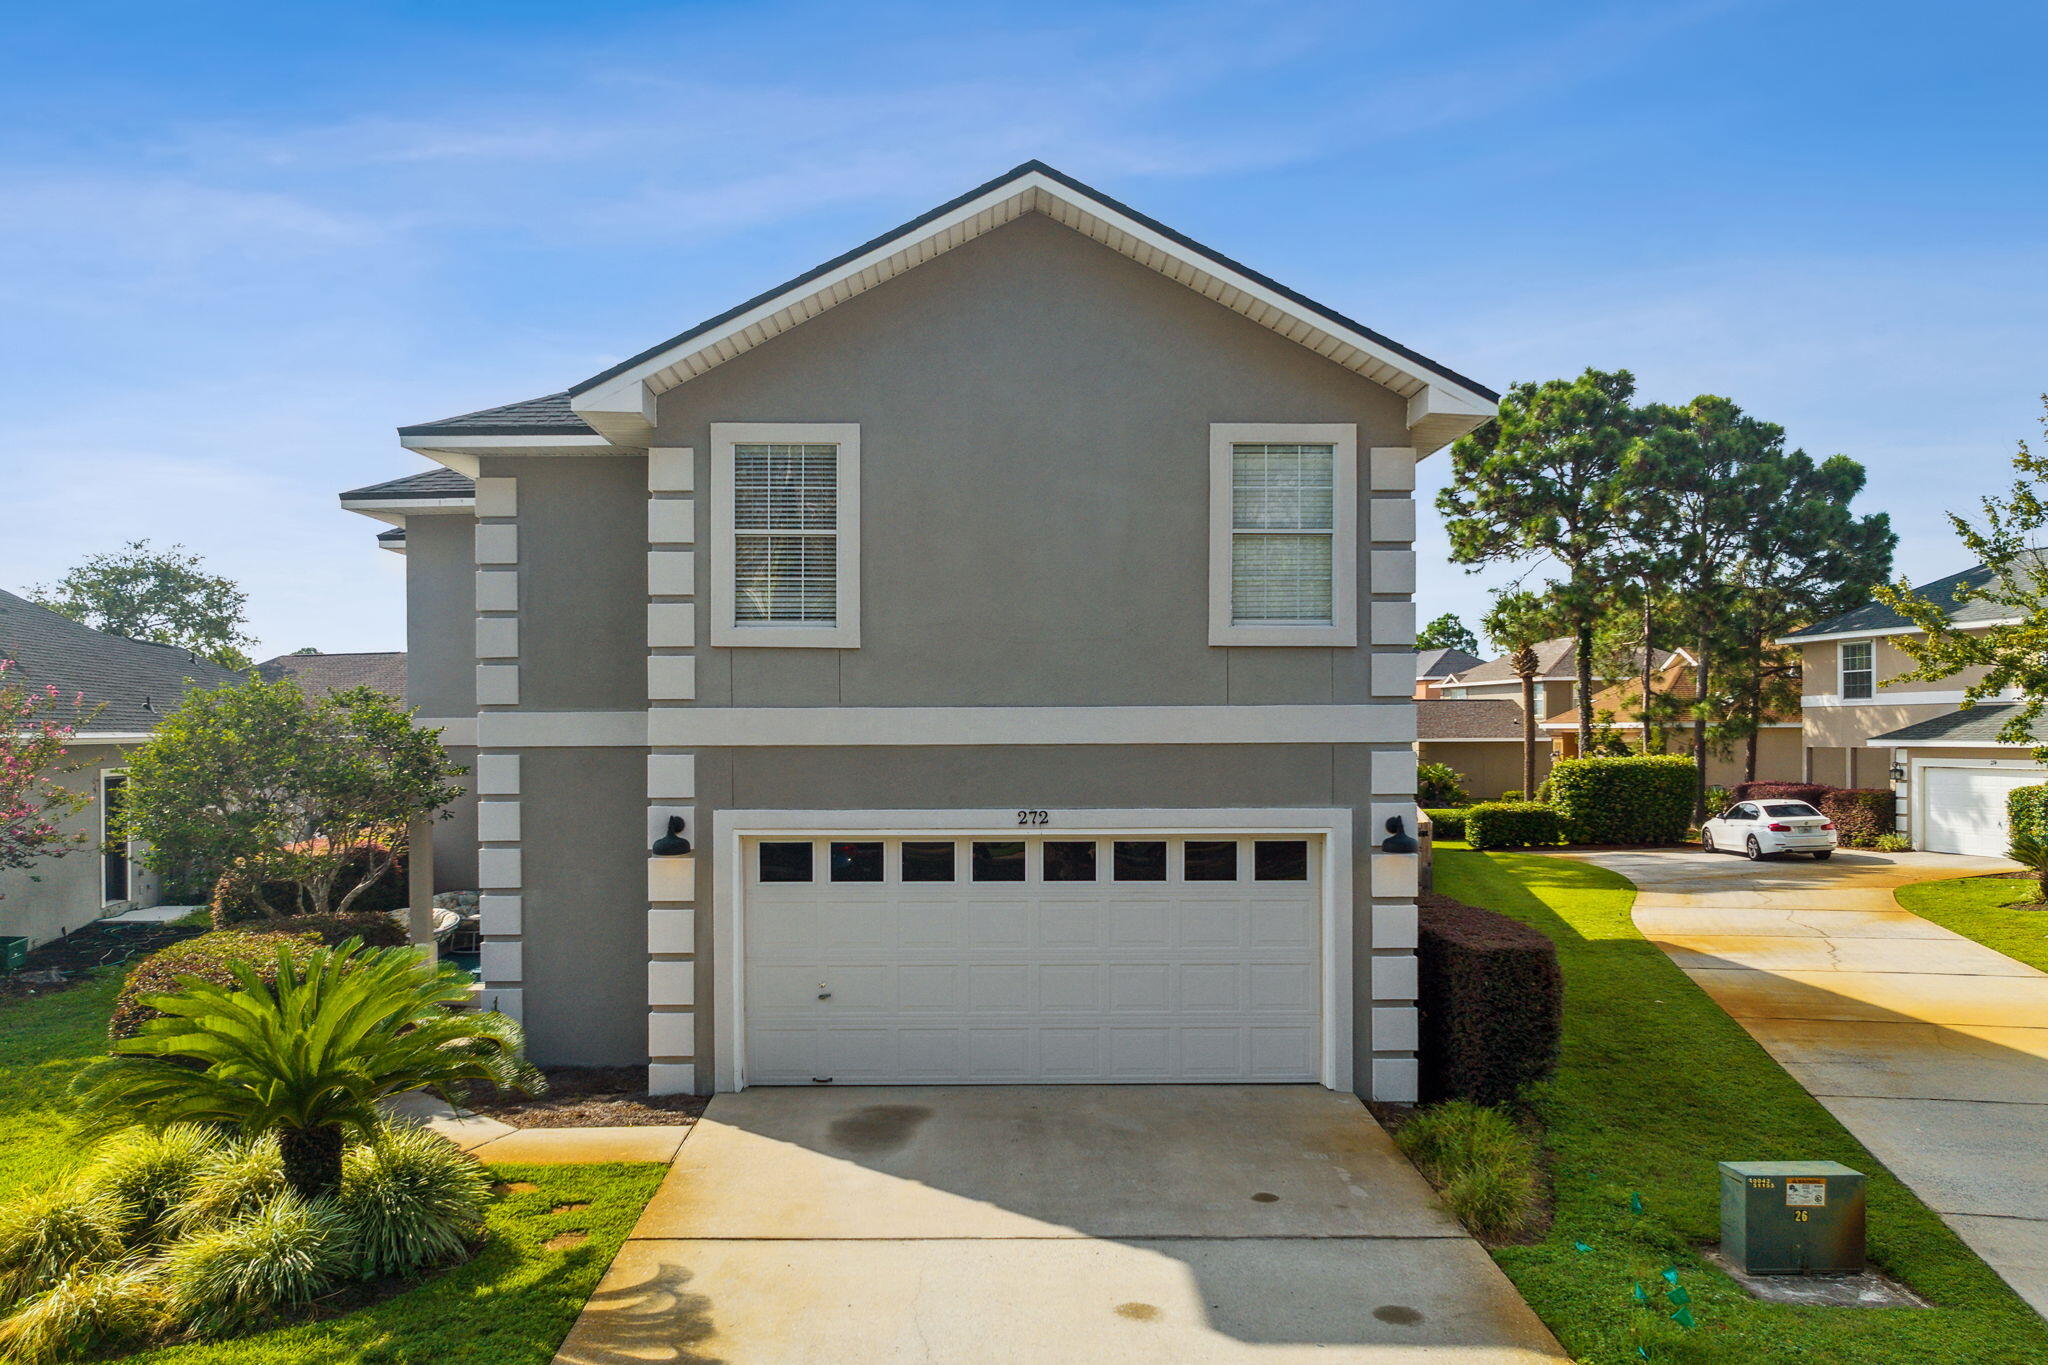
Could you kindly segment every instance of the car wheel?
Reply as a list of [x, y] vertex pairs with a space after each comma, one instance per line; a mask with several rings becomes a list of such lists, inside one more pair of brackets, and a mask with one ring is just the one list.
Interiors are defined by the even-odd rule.
[[1747, 841], [1746, 848], [1746, 855], [1750, 861], [1761, 860], [1764, 856], [1760, 843], [1755, 836], [1750, 836]]
[[1701, 835], [1701, 841], [1702, 851], [1706, 853], [1712, 853], [1717, 851], [1710, 832], [1702, 828]]
[[1815, 861], [1825, 861], [1832, 857], [1834, 851], [1833, 849], [1815, 851], [1812, 855]]

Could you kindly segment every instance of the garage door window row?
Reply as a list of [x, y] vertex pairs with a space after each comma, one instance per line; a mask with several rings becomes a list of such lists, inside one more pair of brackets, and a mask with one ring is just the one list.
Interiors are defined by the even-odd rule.
[[1241, 882], [1302, 882], [1308, 880], [1308, 841], [1297, 839], [1082, 839], [1006, 840], [1002, 839], [796, 840], [762, 841], [756, 849], [758, 879], [765, 884], [807, 883], [823, 879], [836, 883], [881, 883], [892, 879], [908, 884], [968, 881], [989, 883], [1039, 881], [1048, 883]]

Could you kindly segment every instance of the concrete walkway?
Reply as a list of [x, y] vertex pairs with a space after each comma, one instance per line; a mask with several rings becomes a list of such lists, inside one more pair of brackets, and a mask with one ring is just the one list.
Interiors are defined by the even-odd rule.
[[386, 1112], [416, 1121], [487, 1163], [520, 1164], [578, 1164], [624, 1162], [668, 1162], [675, 1158], [689, 1125], [537, 1128], [522, 1129], [476, 1113], [455, 1111], [446, 1102], [424, 1092], [413, 1092], [385, 1101]]
[[1184, 1362], [1195, 1365], [1310, 1359], [1338, 1365], [1515, 1364], [1568, 1360], [1482, 1249], [1439, 1209], [1428, 1188], [1356, 1099], [1311, 1087], [999, 1087], [759, 1089], [716, 1096], [558, 1354], [557, 1365], [611, 1365], [615, 1362], [832, 1362], [837, 1365]]
[[2029, 1302], [2048, 1313], [2048, 976], [1899, 908], [1892, 889], [1908, 883], [2010, 868], [2003, 860], [1932, 854], [1840, 851], [1826, 864], [1796, 857], [1754, 863], [1726, 854], [1662, 850], [1578, 855], [1628, 877], [1639, 889], [1633, 912], [1638, 929], [1659, 946]]

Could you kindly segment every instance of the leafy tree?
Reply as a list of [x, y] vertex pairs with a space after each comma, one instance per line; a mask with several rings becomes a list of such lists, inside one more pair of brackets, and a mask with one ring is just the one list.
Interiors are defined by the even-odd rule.
[[1504, 590], [1496, 594], [1494, 604], [1481, 624], [1491, 640], [1505, 652], [1521, 684], [1522, 716], [1522, 792], [1532, 799], [1537, 790], [1538, 716], [1535, 680], [1540, 664], [1534, 645], [1551, 634], [1547, 604], [1528, 592]]
[[1478, 652], [1478, 644], [1472, 632], [1455, 613], [1445, 613], [1427, 623], [1417, 635], [1416, 644], [1418, 651], [1436, 649], [1458, 649], [1475, 656]]
[[62, 786], [55, 778], [76, 766], [67, 760], [69, 742], [76, 729], [90, 720], [100, 708], [87, 706], [81, 693], [66, 700], [53, 685], [35, 689], [10, 680], [14, 662], [0, 657], [0, 869], [22, 868], [41, 858], [57, 858], [91, 842], [85, 833], [64, 834], [59, 822], [90, 804], [91, 795]]
[[[1998, 737], [2006, 743], [2032, 745], [2036, 759], [2048, 764], [2048, 747], [2034, 731], [2048, 697], [2048, 555], [2039, 544], [2048, 525], [2048, 455], [2035, 454], [2023, 439], [2011, 461], [2016, 477], [2006, 498], [1983, 497], [1981, 525], [1950, 512], [1949, 519], [1963, 545], [1988, 572], [1983, 583], [1958, 587], [1954, 603], [1984, 602], [1993, 606], [2000, 624], [1962, 626], [1950, 619], [1948, 607], [1918, 596], [1906, 580], [1876, 589], [1876, 595], [1921, 630], [1920, 636], [1895, 636], [1895, 643], [1916, 662], [1903, 679], [1938, 681], [1977, 667], [1985, 672], [1964, 688], [1964, 708], [2011, 691], [2021, 698], [2002, 725]], [[2043, 428], [2048, 431], [2048, 395], [2043, 395]]]
[[[436, 731], [420, 729], [383, 694], [364, 686], [310, 699], [294, 681], [251, 678], [238, 685], [191, 690], [150, 739], [130, 755], [124, 821], [126, 837], [146, 842], [149, 865], [213, 879], [228, 873], [267, 914], [341, 914], [388, 873], [405, 846], [409, 822], [444, 807], [464, 790], [452, 780], [464, 771], [447, 760]], [[291, 887], [292, 901], [274, 904], [271, 883]]]
[[1607, 373], [1589, 369], [1576, 379], [1516, 384], [1503, 399], [1497, 418], [1452, 445], [1453, 482], [1438, 497], [1455, 562], [1470, 565], [1550, 559], [1562, 576], [1549, 584], [1548, 595], [1577, 645], [1576, 699], [1581, 752], [1592, 748], [1593, 645], [1596, 626], [1609, 607], [1629, 512], [1642, 493], [1636, 448], [1646, 428], [1643, 415], [1633, 404], [1635, 380], [1626, 370]]
[[295, 958], [289, 947], [278, 950], [274, 983], [266, 983], [253, 963], [238, 963], [236, 988], [193, 980], [177, 993], [153, 996], [146, 1003], [162, 1013], [74, 1078], [70, 1090], [91, 1131], [104, 1134], [135, 1123], [157, 1132], [176, 1124], [226, 1125], [249, 1135], [276, 1134], [289, 1186], [308, 1200], [332, 1194], [341, 1184], [344, 1143], [350, 1131], [369, 1137], [379, 1122], [378, 1100], [423, 1089], [457, 1103], [456, 1087], [473, 1080], [534, 1094], [545, 1084], [524, 1057], [520, 1025], [500, 1013], [456, 1009], [468, 996], [471, 978], [458, 965], [429, 963], [408, 948], [369, 951], [353, 941]]
[[248, 668], [251, 662], [244, 650], [254, 642], [245, 632], [247, 594], [230, 579], [205, 572], [202, 559], [176, 544], [158, 552], [145, 540], [137, 540], [116, 552], [91, 555], [51, 586], [38, 586], [29, 594], [37, 603], [99, 630], [181, 648], [231, 668]]

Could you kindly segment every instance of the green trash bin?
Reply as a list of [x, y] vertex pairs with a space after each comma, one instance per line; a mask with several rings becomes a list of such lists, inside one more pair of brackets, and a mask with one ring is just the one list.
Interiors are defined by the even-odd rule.
[[21, 936], [0, 936], [0, 971], [10, 972], [20, 970], [25, 967], [28, 950], [28, 940]]

